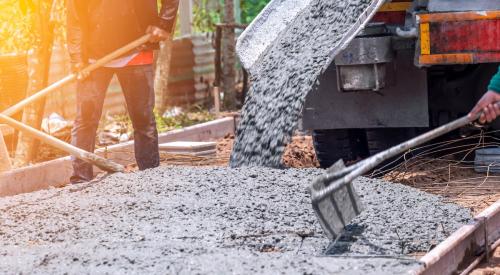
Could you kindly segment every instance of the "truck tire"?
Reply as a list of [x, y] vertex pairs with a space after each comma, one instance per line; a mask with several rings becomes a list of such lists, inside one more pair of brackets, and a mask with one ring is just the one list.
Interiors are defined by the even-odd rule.
[[341, 158], [346, 162], [354, 161], [360, 158], [366, 157], [368, 154], [366, 143], [366, 138], [364, 130], [356, 129], [347, 129], [333, 130], [314, 130], [312, 135], [314, 148], [316, 152], [319, 163], [322, 168], [328, 168]]
[[[410, 139], [416, 136], [415, 130], [412, 128], [381, 128], [379, 129], [367, 129], [366, 132], [368, 148], [369, 153], [371, 156], [388, 149], [393, 146], [397, 145]], [[401, 160], [395, 161], [400, 157], [398, 156], [394, 158], [386, 161], [377, 167], [377, 169], [385, 171], [391, 169], [395, 167], [403, 161]]]

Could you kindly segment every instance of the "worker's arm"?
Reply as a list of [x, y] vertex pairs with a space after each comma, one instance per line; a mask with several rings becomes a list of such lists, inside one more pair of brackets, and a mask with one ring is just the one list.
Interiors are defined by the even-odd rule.
[[88, 0], [67, 0], [66, 4], [67, 6], [67, 41], [69, 54], [73, 72], [77, 72], [84, 67], [88, 60], [85, 60], [85, 55], [86, 57], [84, 42], [85, 43], [84, 34], [86, 26], [87, 13], [87, 4]]
[[500, 106], [494, 103], [500, 102], [500, 67], [498, 72], [492, 79], [488, 87], [488, 91], [486, 93], [478, 102], [472, 111], [471, 110], [470, 117], [476, 116], [479, 112], [484, 111], [479, 120], [482, 123], [491, 122], [495, 120], [500, 114]]
[[146, 32], [152, 35], [150, 42], [154, 43], [162, 41], [168, 38], [169, 35], [174, 31], [174, 27], [177, 13], [179, 4], [179, 0], [162, 0], [162, 7], [159, 15], [160, 21], [159, 26], [150, 26]]

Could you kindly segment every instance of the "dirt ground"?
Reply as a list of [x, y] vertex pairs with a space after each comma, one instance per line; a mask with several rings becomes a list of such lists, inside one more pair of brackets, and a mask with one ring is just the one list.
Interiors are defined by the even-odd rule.
[[497, 248], [492, 257], [490, 260], [490, 263], [485, 263], [481, 264], [478, 268], [471, 273], [471, 275], [499, 275], [500, 273], [500, 247], [498, 248]]
[[496, 174], [483, 174], [475, 172], [472, 166], [463, 164], [458, 164], [451, 160], [435, 159], [419, 159], [406, 162], [382, 177], [386, 180], [411, 186], [430, 193], [440, 195], [455, 203], [471, 209], [474, 214], [478, 214], [489, 206], [500, 199], [500, 175]]
[[[315, 168], [320, 167], [315, 153], [311, 136], [296, 136], [292, 138], [292, 142], [288, 145], [285, 151], [284, 155], [282, 159], [285, 167], [294, 168]], [[232, 151], [234, 140], [234, 135], [228, 135], [224, 138], [217, 141], [217, 156], [218, 158], [226, 160], [223, 164], [228, 166], [230, 155]]]
[[[217, 149], [216, 156], [204, 157], [197, 157], [182, 155], [174, 155], [165, 153], [161, 153], [162, 164], [175, 165], [204, 166], [227, 166], [228, 164], [234, 141], [234, 135], [228, 135], [221, 139], [217, 140]], [[295, 136], [292, 141], [287, 147], [283, 159], [284, 166], [290, 168], [317, 168], [319, 165], [314, 149], [311, 136]], [[67, 156], [69, 154], [45, 144], [41, 144], [39, 154], [33, 163], [39, 163]], [[134, 165], [130, 165], [128, 170], [134, 170], [136, 166]]]

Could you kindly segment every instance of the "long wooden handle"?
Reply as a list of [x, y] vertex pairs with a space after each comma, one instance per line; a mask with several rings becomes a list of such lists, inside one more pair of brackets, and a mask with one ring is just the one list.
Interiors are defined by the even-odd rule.
[[[7, 116], [11, 116], [20, 111], [26, 106], [42, 98], [73, 81], [77, 80], [78, 74], [73, 73], [54, 83], [5, 110], [1, 113]], [[89, 73], [107, 64], [111, 61], [127, 53], [148, 42], [152, 35], [147, 34], [125, 46], [109, 54], [83, 69], [80, 73]]]
[[106, 65], [110, 62], [123, 55], [145, 44], [150, 40], [151, 36], [151, 34], [147, 34], [143, 36], [134, 41], [115, 51], [96, 61], [96, 62], [91, 64], [85, 68], [80, 72], [84, 73], [89, 73], [101, 67]]
[[[46, 96], [50, 93], [78, 79], [78, 74], [73, 73], [47, 87], [7, 109], [0, 114], [0, 121], [5, 123], [16, 129], [32, 136], [52, 146], [68, 153], [80, 159], [93, 164], [105, 171], [112, 172], [124, 172], [124, 167], [111, 161], [105, 159], [97, 155], [78, 148], [33, 128], [23, 124], [9, 117], [21, 110], [26, 106]], [[87, 74], [107, 64], [111, 61], [127, 53], [148, 42], [151, 37], [151, 34], [147, 34], [115, 51], [109, 54], [83, 69], [80, 73]]]
[[93, 164], [98, 167], [105, 171], [112, 172], [124, 172], [125, 168], [121, 165], [108, 160], [97, 155], [86, 151], [66, 143], [58, 139], [33, 128], [23, 124], [3, 114], [0, 114], [0, 120], [1, 122], [9, 125], [19, 131], [21, 131], [34, 137], [52, 146], [68, 153], [80, 159]]

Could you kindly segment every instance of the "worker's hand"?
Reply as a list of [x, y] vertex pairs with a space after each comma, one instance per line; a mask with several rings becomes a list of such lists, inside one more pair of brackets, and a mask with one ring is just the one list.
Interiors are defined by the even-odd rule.
[[82, 62], [78, 62], [76, 63], [72, 63], [71, 66], [72, 73], [77, 74], [77, 78], [78, 80], [82, 80], [88, 77], [90, 73], [82, 70], [86, 67], [86, 64]]
[[490, 90], [481, 98], [471, 112], [470, 111], [469, 117], [472, 118], [476, 116], [481, 112], [483, 112], [478, 121], [483, 124], [487, 122], [490, 123], [496, 119], [500, 114], [500, 105], [495, 103], [500, 102], [500, 94], [494, 91]]
[[147, 29], [146, 33], [151, 35], [149, 42], [154, 43], [158, 43], [158, 42], [166, 40], [170, 35], [170, 33], [159, 27], [155, 26], [149, 26]]

